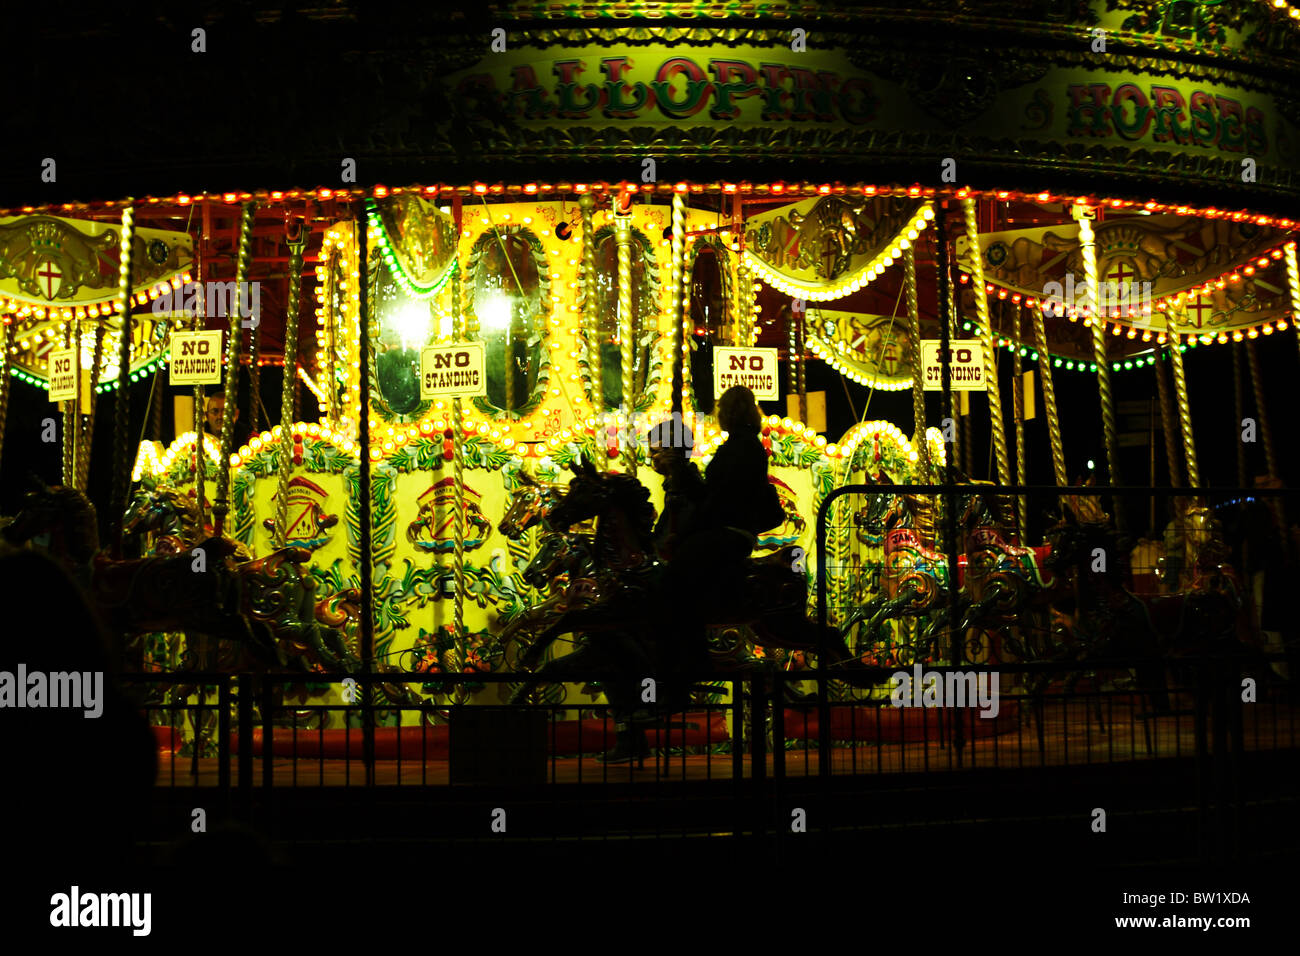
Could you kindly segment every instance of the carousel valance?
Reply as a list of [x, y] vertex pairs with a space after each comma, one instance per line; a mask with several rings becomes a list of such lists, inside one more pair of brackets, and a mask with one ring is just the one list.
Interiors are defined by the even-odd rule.
[[[1282, 247], [1285, 233], [1252, 222], [1162, 215], [1106, 219], [1094, 226], [1098, 277], [1097, 306], [1109, 321], [1161, 333], [1169, 331], [1165, 312], [1186, 313], [1178, 322], [1178, 332], [1209, 333], [1252, 327], [1284, 317], [1289, 311]], [[1081, 314], [1087, 302], [1083, 260], [1075, 224], [980, 235], [985, 281], [1004, 299], [1009, 292], [1047, 306], [1063, 316], [1076, 309]], [[961, 270], [970, 273], [968, 238], [956, 239]]]
[[744, 227], [747, 260], [765, 280], [789, 294], [821, 302], [842, 297], [866, 285], [901, 254], [902, 243], [913, 241], [933, 213], [927, 203], [898, 197], [880, 197], [852, 199], [822, 195], [748, 218]]
[[910, 347], [906, 317], [880, 315], [810, 308], [807, 315], [807, 342], [813, 353], [839, 371], [860, 384], [889, 391], [907, 389], [912, 384]]
[[[0, 218], [0, 296], [6, 311], [17, 312], [27, 307], [51, 310], [109, 304], [117, 297], [119, 281], [120, 223], [74, 220], [44, 215]], [[132, 286], [138, 291], [177, 278], [189, 270], [193, 260], [192, 239], [188, 233], [141, 228], [134, 231]]]

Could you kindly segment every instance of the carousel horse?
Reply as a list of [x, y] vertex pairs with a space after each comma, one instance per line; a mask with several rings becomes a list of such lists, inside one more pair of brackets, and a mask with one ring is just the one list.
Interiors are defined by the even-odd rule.
[[1073, 628], [1089, 659], [1133, 658], [1138, 686], [1157, 713], [1170, 710], [1164, 675], [1168, 665], [1192, 658], [1225, 657], [1243, 666], [1255, 655], [1244, 640], [1242, 595], [1234, 571], [1223, 562], [1226, 552], [1208, 509], [1194, 503], [1186, 511], [1191, 566], [1188, 589], [1172, 595], [1135, 595], [1124, 586], [1124, 569], [1098, 570], [1095, 554], [1123, 558], [1110, 526], [1095, 520], [1079, 520], [1077, 506], [1068, 507], [1062, 523], [1049, 534], [1053, 552], [1049, 560], [1057, 574], [1069, 574], [1076, 592]]
[[934, 507], [928, 497], [885, 490], [891, 483], [885, 475], [882, 490], [876, 498], [883, 503], [870, 506], [864, 521], [864, 533], [882, 536], [884, 544], [880, 594], [851, 611], [844, 624], [845, 631], [858, 627], [858, 648], [884, 640], [884, 622], [902, 617], [931, 617], [947, 608], [952, 600], [949, 565], [945, 557], [934, 549]]
[[[954, 604], [960, 608], [959, 631], [963, 634], [994, 629], [1002, 630], [1009, 649], [1022, 660], [1037, 658], [1049, 640], [1050, 610], [1055, 579], [1042, 563], [1051, 550], [1047, 547], [1029, 548], [1007, 542], [1004, 535], [1013, 523], [1013, 504], [1009, 495], [980, 492], [977, 482], [969, 482], [974, 489], [963, 496], [962, 512], [958, 522], [963, 534], [962, 546], [965, 562], [959, 594]], [[935, 622], [930, 631], [934, 633], [942, 622]]]
[[[661, 568], [654, 560], [650, 532], [655, 514], [646, 489], [634, 477], [600, 473], [586, 463], [581, 469], [574, 465], [575, 477], [565, 497], [550, 509], [545, 521], [551, 528], [564, 528], [593, 517], [599, 518], [593, 548], [595, 565], [600, 569], [590, 580], [590, 605], [566, 611], [540, 635], [520, 663], [533, 666], [549, 644], [564, 633], [644, 633], [649, 622], [654, 620], [647, 603], [665, 598], [657, 592]], [[751, 559], [743, 590], [707, 622], [710, 627], [750, 626], [760, 645], [807, 651], [817, 651], [822, 636], [816, 625], [806, 619], [807, 583], [805, 577], [793, 571], [793, 548], [784, 548], [765, 558]], [[851, 654], [837, 630], [827, 634], [839, 680], [873, 686], [887, 678], [883, 673], [865, 666]], [[533, 685], [539, 682], [540, 673], [533, 675]]]
[[[123, 521], [123, 548], [129, 557], [175, 554], [187, 551], [193, 544], [210, 536], [211, 526], [202, 522], [193, 490], [188, 495], [176, 490], [161, 488], [150, 490], [142, 487], [132, 499]], [[237, 563], [252, 560], [252, 553], [244, 543], [231, 540], [235, 550], [232, 556]]]

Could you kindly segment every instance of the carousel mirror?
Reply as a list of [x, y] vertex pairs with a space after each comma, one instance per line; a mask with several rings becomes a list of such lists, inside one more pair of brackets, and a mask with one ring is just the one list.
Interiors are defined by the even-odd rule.
[[[597, 311], [597, 328], [601, 362], [602, 389], [605, 408], [617, 408], [624, 405], [618, 285], [618, 249], [613, 227], [607, 226], [597, 231], [594, 237], [596, 264], [595, 306]], [[634, 344], [632, 385], [633, 401], [626, 403], [634, 406], [646, 394], [648, 381], [652, 381], [655, 372], [654, 353], [659, 305], [657, 268], [648, 238], [635, 226], [632, 230], [631, 283], [632, 338]]]
[[470, 337], [486, 344], [487, 396], [474, 402], [483, 411], [519, 419], [538, 406], [545, 390], [547, 366], [543, 355], [546, 318], [543, 309], [548, 286], [541, 257], [541, 245], [530, 230], [506, 227], [499, 236], [490, 231], [479, 238], [471, 254], [470, 267], [472, 303], [469, 330]]
[[695, 410], [710, 415], [713, 408], [713, 346], [729, 344], [729, 320], [727, 270], [721, 259], [723, 252], [705, 240], [691, 263], [690, 314], [694, 346], [690, 353], [690, 372]]
[[419, 391], [420, 349], [434, 340], [436, 330], [431, 312], [432, 300], [422, 300], [411, 295], [401, 288], [387, 267], [379, 263], [371, 286], [375, 289], [374, 314], [377, 320], [377, 337], [373, 338], [373, 378], [376, 403], [393, 421], [408, 422], [417, 420], [429, 403], [421, 401]]

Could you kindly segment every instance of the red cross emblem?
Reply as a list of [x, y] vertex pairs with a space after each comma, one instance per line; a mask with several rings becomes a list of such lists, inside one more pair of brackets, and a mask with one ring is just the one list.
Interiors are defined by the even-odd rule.
[[1108, 279], [1112, 278], [1123, 285], [1128, 279], [1137, 277], [1136, 271], [1126, 271], [1124, 263], [1121, 261], [1107, 276]]
[[53, 300], [55, 294], [61, 286], [62, 272], [58, 270], [53, 260], [47, 259], [41, 263], [41, 267], [37, 272], [38, 284], [41, 279], [45, 279], [45, 294], [47, 299]]
[[896, 375], [898, 364], [900, 358], [897, 346], [892, 338], [886, 343], [881, 360], [881, 367], [891, 376]]
[[[1201, 296], [1198, 295], [1194, 304], [1189, 304], [1187, 310], [1190, 323], [1197, 328], [1202, 328], [1204, 323], [1203, 312], [1208, 309], [1213, 314], [1213, 305], [1204, 302]], [[1194, 317], [1192, 315], [1193, 311], [1196, 313]]]

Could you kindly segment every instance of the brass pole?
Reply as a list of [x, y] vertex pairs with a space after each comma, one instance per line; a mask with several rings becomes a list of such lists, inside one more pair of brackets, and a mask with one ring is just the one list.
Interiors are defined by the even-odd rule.
[[618, 262], [618, 287], [619, 331], [621, 350], [622, 409], [623, 425], [623, 462], [626, 473], [636, 475], [636, 446], [627, 436], [635, 402], [634, 359], [634, 331], [631, 290], [632, 272], [631, 254], [632, 250], [631, 221], [630, 211], [625, 214], [615, 214], [615, 222]]
[[[1098, 270], [1094, 229], [1085, 209], [1076, 206], [1075, 217], [1079, 227], [1079, 240], [1085, 273], [1085, 290], [1088, 312], [1092, 325], [1094, 360], [1097, 365], [1109, 483], [1113, 486], [1122, 484], [1119, 466], [1117, 423], [1105, 341], [1106, 324], [1098, 304]], [[1117, 530], [1127, 532], [1127, 523], [1122, 498], [1116, 497], [1113, 502]]]
[[[1178, 335], [1172, 334], [1170, 353], [1186, 463], [1186, 470], [1189, 487], [1200, 488], [1200, 479], [1190, 413], [1188, 390]], [[1169, 315], [1171, 332], [1175, 327], [1171, 315]]]
[[[1018, 305], [1013, 303], [1010, 307], [1012, 314], [1012, 335], [1015, 346], [1013, 350], [1013, 416], [1016, 451], [1016, 481], [1022, 486], [1027, 484], [1027, 471], [1025, 441], [1023, 382], [1020, 349], [1020, 310]], [[1028, 531], [1027, 498], [1023, 495], [1018, 495], [1016, 512], [1019, 541], [1024, 544]]]
[[216, 493], [213, 506], [214, 532], [217, 537], [223, 536], [225, 519], [229, 511], [230, 460], [234, 436], [234, 414], [237, 406], [240, 363], [242, 298], [239, 293], [246, 283], [249, 269], [253, 217], [256, 204], [250, 201], [242, 205], [235, 278], [235, 306], [229, 310], [228, 337], [226, 352], [226, 375], [220, 448], [218, 460]]
[[922, 481], [928, 484], [933, 482], [926, 430], [926, 409], [922, 371], [921, 341], [914, 247], [909, 243], [904, 254], [904, 273], [909, 323], [908, 331], [913, 381], [912, 390], [915, 438], [918, 455], [918, 471]]
[[1045, 327], [1045, 321], [1041, 307], [1035, 307], [1031, 311], [1040, 356], [1039, 363], [1044, 402], [1044, 408], [1047, 419], [1054, 476], [1058, 488], [1069, 484], [1063, 456], [1063, 446], [1056, 401], [1048, 343]]
[[1010, 483], [1011, 475], [998, 376], [998, 358], [994, 341], [990, 308], [987, 297], [977, 221], [977, 208], [975, 199], [968, 198], [962, 201], [969, 249], [971, 275], [984, 356], [985, 373], [998, 481], [1004, 485]]
[[593, 409], [598, 417], [605, 411], [603, 388], [603, 359], [600, 338], [600, 318], [597, 297], [598, 290], [594, 238], [594, 219], [595, 197], [589, 190], [581, 195], [578, 202], [581, 215], [582, 231], [581, 307], [582, 323], [588, 345], [588, 357]]

